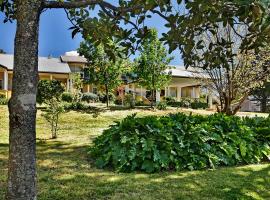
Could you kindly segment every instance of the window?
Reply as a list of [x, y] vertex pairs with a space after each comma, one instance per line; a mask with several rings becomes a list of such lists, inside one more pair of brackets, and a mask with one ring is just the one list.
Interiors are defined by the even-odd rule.
[[75, 73], [78, 72], [82, 72], [82, 67], [74, 66], [71, 65], [70, 68], [71, 72]]

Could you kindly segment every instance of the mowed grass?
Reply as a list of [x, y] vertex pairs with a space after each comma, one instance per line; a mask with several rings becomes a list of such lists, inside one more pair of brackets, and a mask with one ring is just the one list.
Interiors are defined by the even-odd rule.
[[[90, 114], [75, 112], [64, 113], [61, 118], [59, 136], [57, 140], [50, 140], [50, 131], [48, 125], [40, 115], [41, 111], [38, 112], [37, 126], [37, 150], [38, 182], [38, 199], [43, 200], [83, 200], [96, 199], [101, 200], [105, 199], [124, 200], [154, 200], [158, 199], [191, 200], [202, 200], [207, 199], [211, 200], [224, 199], [228, 200], [239, 199], [270, 199], [270, 164], [253, 165], [227, 168], [221, 168], [213, 170], [174, 172], [166, 172], [153, 174], [137, 173], [132, 173], [128, 174], [96, 169], [91, 163], [87, 153], [91, 141], [116, 120], [120, 120], [133, 113], [137, 113], [141, 116], [146, 115], [161, 115], [171, 112], [178, 112], [178, 110], [160, 111], [124, 110], [122, 111], [106, 111], [95, 118]], [[0, 106], [0, 199], [4, 199], [6, 185], [7, 171], [8, 147], [8, 112], [6, 106]]]

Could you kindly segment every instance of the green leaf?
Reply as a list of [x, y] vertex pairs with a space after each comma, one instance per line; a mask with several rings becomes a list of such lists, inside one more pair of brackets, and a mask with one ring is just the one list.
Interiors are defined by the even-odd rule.
[[246, 144], [247, 143], [243, 141], [243, 142], [240, 143], [240, 152], [242, 157], [245, 157], [247, 152]]

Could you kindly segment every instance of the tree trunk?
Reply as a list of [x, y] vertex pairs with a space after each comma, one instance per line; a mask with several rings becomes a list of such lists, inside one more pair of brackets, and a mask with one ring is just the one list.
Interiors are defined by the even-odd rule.
[[36, 191], [36, 115], [36, 98], [38, 78], [38, 41], [39, 21], [41, 10], [42, 0], [18, 0], [16, 3], [16, 10], [17, 28], [15, 42], [14, 65], [13, 84], [12, 96], [9, 103], [9, 128], [9, 155], [8, 178], [8, 182], [6, 199], [11, 200], [32, 200], [36, 199], [37, 192]]
[[154, 90], [151, 90], [151, 108], [153, 108], [154, 98]]
[[106, 99], [106, 106], [109, 107], [109, 95], [108, 86], [106, 83], [105, 85]]
[[265, 91], [263, 95], [262, 94], [261, 105], [261, 112], [265, 113], [266, 111], [267, 113], [267, 96], [265, 95]]

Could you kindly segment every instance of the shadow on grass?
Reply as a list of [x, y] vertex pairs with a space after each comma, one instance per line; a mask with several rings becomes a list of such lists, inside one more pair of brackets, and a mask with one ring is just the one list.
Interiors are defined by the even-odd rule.
[[[78, 146], [55, 141], [38, 142], [37, 148], [38, 168], [38, 199], [45, 200], [58, 200], [63, 199], [67, 200], [96, 199], [125, 199], [130, 200], [145, 199], [149, 200], [154, 199], [186, 199], [199, 200], [209, 199], [213, 200], [222, 199], [270, 199], [270, 166], [269, 164], [238, 167], [220, 168], [216, 170], [208, 170], [188, 172], [166, 172], [154, 174], [134, 173], [124, 174], [126, 173], [116, 173], [103, 170], [99, 170], [92, 166], [87, 155], [88, 149], [88, 145]], [[7, 158], [0, 157], [0, 171], [7, 167]], [[5, 185], [3, 181], [5, 177], [0, 174], [0, 194], [4, 194]], [[0, 144], [0, 153], [7, 154], [8, 144]]]

